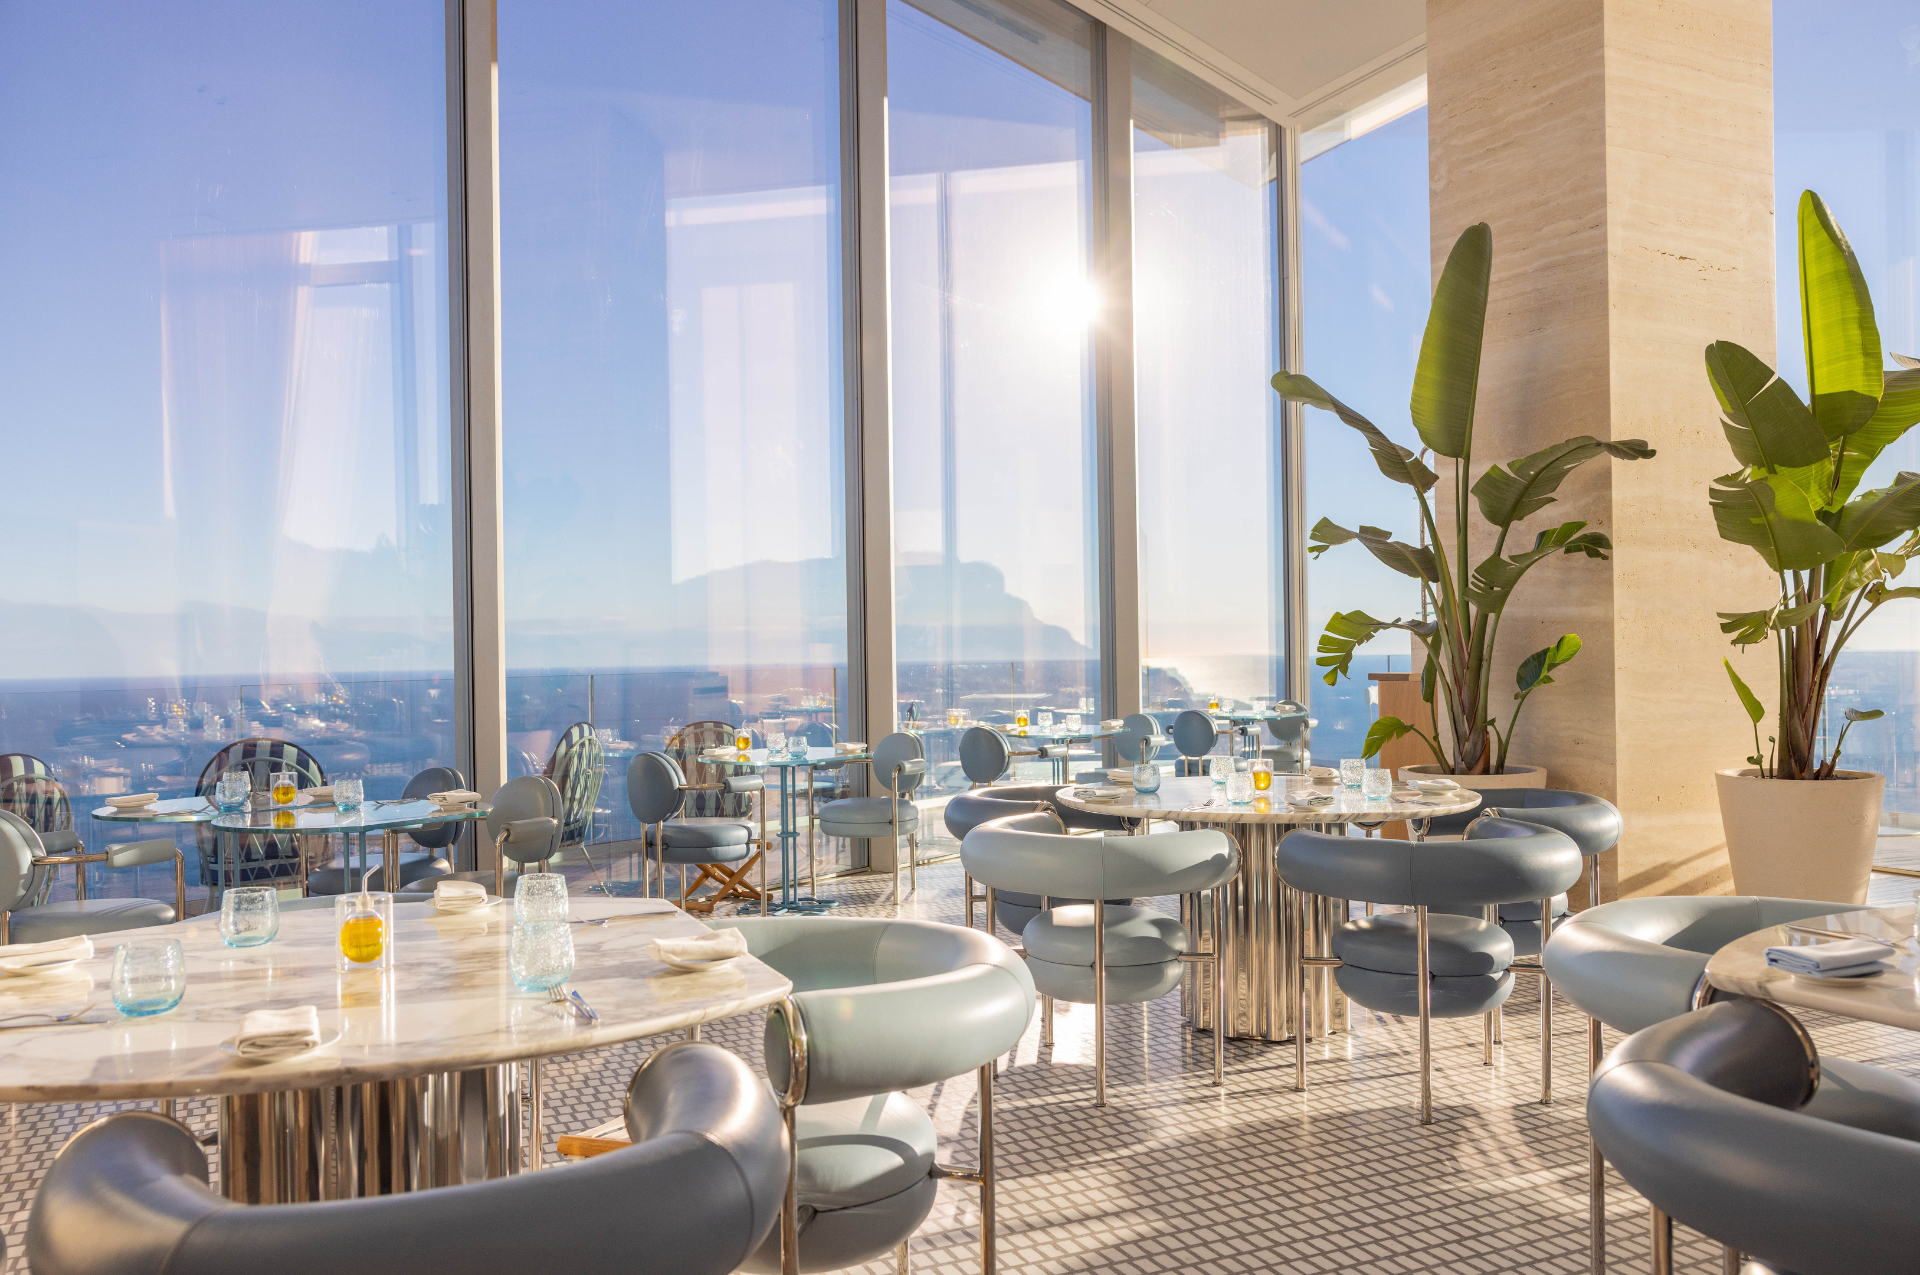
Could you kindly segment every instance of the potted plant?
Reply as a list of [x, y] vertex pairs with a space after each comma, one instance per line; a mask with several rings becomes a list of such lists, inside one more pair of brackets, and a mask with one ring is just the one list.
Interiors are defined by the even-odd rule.
[[1772, 641], [1777, 659], [1777, 728], [1763, 751], [1759, 728], [1766, 710], [1727, 660], [1723, 664], [1754, 727], [1755, 750], [1746, 767], [1718, 771], [1716, 781], [1735, 888], [1740, 893], [1864, 902], [1877, 832], [1885, 776], [1838, 768], [1842, 743], [1853, 722], [1879, 718], [1881, 711], [1847, 710], [1845, 727], [1822, 756], [1821, 725], [1829, 680], [1848, 640], [1878, 608], [1899, 597], [1920, 597], [1920, 588], [1891, 584], [1920, 546], [1920, 474], [1901, 472], [1889, 486], [1855, 493], [1873, 460], [1920, 418], [1920, 362], [1895, 354], [1900, 369], [1886, 372], [1870, 292], [1847, 239], [1821, 198], [1808, 190], [1798, 208], [1799, 284], [1810, 404], [1753, 353], [1727, 340], [1706, 347], [1707, 375], [1721, 407], [1723, 430], [1740, 469], [1715, 479], [1708, 493], [1720, 537], [1754, 549], [1779, 578], [1778, 596], [1764, 609], [1721, 614], [1722, 628], [1739, 648]]
[[[1491, 266], [1491, 229], [1483, 222], [1467, 229], [1453, 245], [1433, 297], [1412, 388], [1411, 416], [1423, 446], [1422, 456], [1386, 437], [1377, 427], [1305, 376], [1281, 371], [1271, 381], [1283, 398], [1326, 409], [1365, 437], [1381, 474], [1413, 490], [1419, 513], [1418, 545], [1395, 540], [1388, 531], [1363, 525], [1352, 531], [1323, 519], [1311, 530], [1308, 552], [1316, 557], [1331, 546], [1356, 540], [1385, 565], [1418, 581], [1423, 605], [1420, 618], [1379, 620], [1360, 610], [1333, 614], [1319, 640], [1317, 661], [1329, 686], [1348, 673], [1355, 649], [1389, 628], [1408, 631], [1425, 651], [1420, 694], [1433, 711], [1433, 733], [1393, 716], [1382, 716], [1368, 731], [1363, 754], [1373, 758], [1384, 744], [1411, 733], [1425, 742], [1436, 761], [1414, 769], [1456, 776], [1465, 787], [1544, 787], [1545, 769], [1508, 760], [1516, 720], [1527, 699], [1581, 649], [1579, 636], [1570, 633], [1519, 663], [1505, 729], [1497, 721], [1494, 654], [1501, 616], [1516, 587], [1534, 565], [1558, 554], [1607, 559], [1611, 540], [1582, 521], [1568, 521], [1538, 532], [1529, 548], [1507, 552], [1514, 526], [1554, 504], [1557, 488], [1574, 469], [1601, 454], [1628, 461], [1655, 454], [1642, 440], [1607, 441], [1585, 436], [1572, 438], [1471, 478], [1475, 411]], [[1452, 524], [1443, 536], [1429, 494], [1441, 479], [1423, 460], [1425, 452], [1451, 459]], [[1493, 551], [1476, 563], [1470, 549], [1470, 519], [1476, 506], [1486, 524]]]

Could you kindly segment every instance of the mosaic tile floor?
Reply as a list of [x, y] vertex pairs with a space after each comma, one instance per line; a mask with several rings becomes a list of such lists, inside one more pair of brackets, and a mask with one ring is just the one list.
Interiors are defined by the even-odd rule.
[[[1436, 1023], [1435, 1125], [1418, 1125], [1415, 1023], [1356, 1011], [1352, 1031], [1310, 1049], [1308, 1093], [1293, 1092], [1292, 1047], [1231, 1044], [1225, 1094], [1211, 1088], [1211, 1038], [1183, 1032], [1177, 998], [1109, 1011], [1109, 1108], [1092, 1107], [1091, 1009], [1063, 1006], [1052, 1050], [1042, 1050], [1036, 1022], [998, 1078], [996, 1113], [1001, 1270], [1011, 1272], [1367, 1272], [1514, 1272], [1579, 1274], [1587, 1269], [1584, 1020], [1562, 1001], [1556, 1020], [1556, 1102], [1538, 1104], [1537, 1002], [1530, 978], [1510, 1001], [1505, 1045], [1492, 1068], [1481, 1065], [1477, 1022]], [[19, 1246], [36, 1181], [72, 1131], [115, 1108], [104, 1105], [15, 1106], [0, 1113], [0, 1227], [12, 1255], [6, 1273], [25, 1272]], [[654, 1041], [554, 1061], [547, 1070], [547, 1136], [585, 1129], [615, 1116], [626, 1080]], [[936, 1209], [912, 1241], [916, 1272], [977, 1271], [978, 1197], [970, 1187], [943, 1186]], [[1920, 1075], [1920, 1036], [1809, 1014], [1821, 1050]], [[970, 1077], [916, 1092], [941, 1128], [944, 1162], [972, 1162], [975, 1087]], [[1615, 1176], [1609, 1183], [1609, 1267], [1624, 1272], [1648, 1269], [1644, 1203]], [[920, 871], [920, 892], [902, 908], [906, 916], [961, 921], [960, 872], [952, 861]], [[847, 902], [846, 914], [890, 914], [886, 878], [845, 878], [822, 890]], [[705, 1036], [760, 1065], [758, 1016], [710, 1026]], [[1720, 1270], [1718, 1247], [1682, 1230], [1675, 1269], [1704, 1275]], [[1915, 882], [1876, 876], [1875, 902], [1906, 901]], [[212, 1129], [212, 1102], [181, 1104], [196, 1129]], [[630, 864], [614, 863], [614, 892], [631, 890]], [[890, 1260], [863, 1268], [872, 1275], [891, 1275]], [[592, 882], [584, 868], [571, 872], [581, 888]]]

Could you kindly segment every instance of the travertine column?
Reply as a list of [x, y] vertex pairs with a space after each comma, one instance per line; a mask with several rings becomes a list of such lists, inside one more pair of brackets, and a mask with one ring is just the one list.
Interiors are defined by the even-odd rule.
[[[1622, 806], [1629, 832], [1602, 872], [1603, 895], [1725, 892], [1730, 880], [1711, 773], [1750, 752], [1751, 734], [1719, 664], [1729, 649], [1714, 614], [1765, 605], [1772, 585], [1756, 555], [1718, 540], [1705, 495], [1711, 477], [1733, 468], [1703, 368], [1703, 346], [1729, 337], [1770, 358], [1775, 317], [1770, 0], [1428, 0], [1433, 259], [1435, 278], [1458, 232], [1478, 220], [1492, 224], [1495, 255], [1474, 460], [1476, 470], [1574, 435], [1647, 439], [1660, 453], [1648, 462], [1592, 462], [1561, 489], [1562, 502], [1526, 524], [1527, 531], [1579, 517], [1615, 539], [1611, 562], [1561, 557], [1537, 566], [1507, 612], [1499, 641], [1496, 704], [1507, 703], [1516, 662], [1568, 630], [1580, 633], [1585, 651], [1528, 703], [1512, 757], [1549, 766], [1549, 784], [1603, 794]], [[1741, 665], [1756, 688], [1769, 683], [1763, 660]]]

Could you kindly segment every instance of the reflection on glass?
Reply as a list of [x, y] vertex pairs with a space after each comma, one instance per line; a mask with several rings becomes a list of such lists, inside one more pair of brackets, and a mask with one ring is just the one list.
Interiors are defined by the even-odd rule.
[[[791, 713], [831, 744], [844, 723], [846, 628], [842, 438], [837, 8], [824, 0], [715, 0], [711, 3], [503, 0], [499, 7], [506, 553], [509, 771], [543, 772], [563, 731], [578, 722], [613, 731], [605, 792], [619, 792], [628, 760], [694, 722], [720, 722], [719, 737], [765, 713]], [[593, 828], [600, 839], [638, 836], [623, 800]]]
[[[301, 744], [333, 777], [357, 775], [388, 796], [426, 765], [454, 763], [452, 694], [439, 691], [452, 666], [447, 304], [445, 6], [436, 0], [288, 0], [287, 4], [170, 7], [109, 0], [83, 7], [0, 6], [0, 280], [0, 431], [14, 475], [0, 527], [18, 563], [0, 597], [0, 772], [40, 767], [87, 809], [108, 793], [212, 794], [219, 776], [202, 771], [223, 745], [257, 735]], [[99, 889], [138, 894], [137, 873], [106, 873]], [[77, 831], [89, 845], [115, 834], [83, 824]]]
[[1277, 692], [1281, 675], [1278, 567], [1282, 553], [1277, 436], [1281, 405], [1266, 382], [1279, 365], [1277, 193], [1273, 128], [1264, 119], [1143, 47], [1134, 52], [1134, 325], [1144, 629], [1143, 701], [1149, 710], [1199, 707], [1195, 686], [1215, 687], [1206, 702], [1217, 711], [1221, 694], [1240, 699]]
[[[888, 4], [889, 160], [897, 639], [902, 720], [937, 721], [957, 707], [990, 725], [1014, 727], [1016, 711], [1078, 708], [1099, 694], [1091, 334], [1099, 303], [1088, 279], [1093, 23], [1073, 9], [1044, 0], [893, 0]], [[955, 733], [926, 740], [934, 762], [952, 758]]]

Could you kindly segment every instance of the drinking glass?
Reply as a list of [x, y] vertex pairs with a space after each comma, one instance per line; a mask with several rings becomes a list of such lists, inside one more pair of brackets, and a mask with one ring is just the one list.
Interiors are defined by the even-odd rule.
[[570, 914], [565, 877], [556, 873], [530, 873], [519, 876], [516, 888], [514, 909], [516, 923], [522, 924], [552, 921], [565, 922]]
[[1015, 725], [1023, 734], [1029, 725], [1029, 715], [1025, 709], [1021, 709], [1016, 712], [1014, 722]]
[[1221, 697], [1217, 694], [1210, 694], [1208, 697], [1208, 711], [1215, 714], [1221, 710]]
[[1054, 721], [1054, 714], [1049, 710], [1040, 710], [1037, 715], [1037, 725], [1042, 732], [1050, 731]]
[[521, 990], [531, 992], [544, 991], [564, 983], [571, 976], [574, 960], [572, 929], [564, 920], [543, 920], [516, 924], [510, 940], [509, 969], [512, 980]]
[[1361, 788], [1362, 777], [1367, 768], [1365, 760], [1360, 758], [1348, 758], [1340, 760], [1339, 767], [1341, 783], [1343, 787], [1351, 789]]
[[357, 892], [336, 896], [335, 911], [340, 969], [348, 971], [387, 969], [392, 965], [394, 944], [393, 894], [383, 892]]
[[293, 803], [297, 789], [294, 772], [287, 770], [281, 770], [273, 773], [271, 787], [273, 801], [278, 805], [285, 806]]
[[270, 886], [231, 887], [223, 894], [218, 930], [227, 946], [245, 948], [265, 944], [276, 936], [279, 923], [278, 890]]
[[1251, 803], [1254, 795], [1254, 783], [1251, 771], [1234, 771], [1227, 780], [1226, 793], [1229, 803], [1237, 805]]
[[1137, 764], [1132, 768], [1132, 783], [1135, 791], [1139, 793], [1153, 793], [1159, 790], [1161, 778], [1159, 765], [1149, 762]]
[[611, 747], [615, 741], [615, 735], [612, 728], [596, 728], [594, 733], [597, 740], [605, 747]]
[[1375, 767], [1363, 770], [1361, 787], [1364, 797], [1368, 800], [1385, 800], [1390, 796], [1392, 789], [1392, 773], [1389, 769]]
[[765, 733], [767, 751], [770, 757], [776, 757], [786, 755], [788, 748], [788, 740], [784, 730], [768, 729]]
[[224, 771], [216, 785], [215, 804], [221, 809], [227, 811], [237, 810], [246, 805], [251, 789], [251, 779], [248, 771], [240, 766]]
[[124, 942], [115, 949], [110, 982], [111, 995], [117, 1008], [125, 1015], [136, 1017], [155, 1015], [172, 1009], [180, 1003], [186, 990], [186, 971], [182, 943], [176, 939], [141, 939]]
[[1068, 732], [1077, 733], [1082, 729], [1083, 722], [1081, 714], [1076, 713], [1065, 714], [1064, 723], [1065, 728]]
[[333, 786], [334, 802], [337, 809], [343, 811], [353, 811], [359, 809], [364, 800], [364, 791], [363, 780], [358, 777], [335, 779]]
[[1232, 756], [1216, 754], [1208, 758], [1208, 773], [1214, 785], [1225, 785], [1235, 770]]
[[1264, 793], [1271, 789], [1273, 777], [1273, 763], [1268, 759], [1256, 759], [1251, 762], [1249, 771], [1255, 791]]

